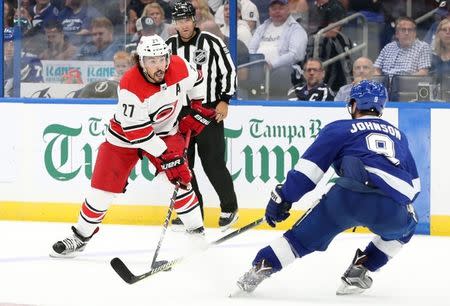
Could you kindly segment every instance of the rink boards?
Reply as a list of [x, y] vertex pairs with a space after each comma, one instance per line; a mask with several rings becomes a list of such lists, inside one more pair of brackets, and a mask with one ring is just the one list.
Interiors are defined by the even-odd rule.
[[[113, 100], [43, 99], [0, 99], [0, 111], [3, 115], [2, 122], [3, 140], [0, 149], [0, 220], [26, 220], [74, 222], [77, 218], [78, 210], [87, 190], [95, 161], [97, 147], [104, 139], [105, 129], [116, 107]], [[246, 224], [262, 216], [271, 188], [285, 179], [286, 172], [293, 167], [305, 150], [314, 140], [321, 128], [331, 121], [348, 118], [347, 110], [342, 103], [269, 102], [271, 103], [237, 101], [229, 110], [229, 116], [226, 121], [226, 153], [227, 165], [233, 177], [240, 208], [240, 225]], [[416, 202], [420, 222], [418, 233], [450, 236], [450, 205], [447, 200], [450, 196], [447, 177], [450, 172], [450, 166], [447, 162], [448, 150], [447, 122], [450, 117], [450, 105], [426, 103], [392, 103], [383, 117], [406, 132], [421, 175], [422, 192]], [[123, 224], [161, 224], [166, 212], [172, 188], [163, 176], [154, 177], [154, 168], [145, 160], [138, 163], [130, 178], [126, 194], [118, 195], [104, 222]], [[195, 168], [206, 206], [206, 226], [217, 226], [219, 201], [201, 168], [201, 163], [197, 159]], [[307, 195], [295, 207], [297, 216], [307, 209], [328, 187], [326, 183], [334, 174], [330, 171], [325, 174], [318, 190]], [[282, 223], [280, 228], [288, 228], [295, 218], [288, 222]]]

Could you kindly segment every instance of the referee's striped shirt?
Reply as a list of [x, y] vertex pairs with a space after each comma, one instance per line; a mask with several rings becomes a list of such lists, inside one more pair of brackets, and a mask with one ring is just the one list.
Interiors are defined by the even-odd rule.
[[187, 42], [183, 42], [178, 35], [171, 36], [166, 42], [171, 49], [172, 53], [182, 57], [202, 71], [206, 91], [204, 103], [209, 103], [217, 101], [223, 101], [228, 103], [231, 97], [234, 93], [236, 89], [236, 71], [228, 49], [222, 39], [208, 32], [201, 31], [196, 27], [196, 34]]

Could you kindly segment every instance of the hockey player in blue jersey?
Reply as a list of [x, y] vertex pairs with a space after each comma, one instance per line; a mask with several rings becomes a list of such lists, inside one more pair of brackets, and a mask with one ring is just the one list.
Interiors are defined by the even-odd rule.
[[329, 167], [333, 166], [338, 176], [335, 185], [281, 237], [259, 251], [253, 261], [253, 267], [237, 281], [238, 288], [246, 292], [252, 292], [261, 282], [272, 274], [281, 270], [293, 261], [315, 251], [324, 251], [336, 235], [347, 229], [357, 226], [364, 226], [370, 229], [376, 236], [367, 246], [364, 251], [358, 249], [351, 264], [342, 277], [342, 284], [337, 291], [338, 295], [361, 293], [372, 286], [372, 278], [367, 275], [368, 271], [376, 271], [382, 267], [411, 239], [418, 221], [412, 204], [420, 191], [420, 184], [415, 162], [410, 152], [405, 134], [389, 123], [379, 118], [382, 114], [386, 100], [386, 90], [383, 85], [372, 81], [363, 81], [352, 88], [348, 105], [352, 120], [338, 120], [327, 125], [319, 134], [316, 140], [306, 151], [294, 169], [289, 171], [285, 182], [275, 187], [266, 209], [265, 216], [267, 223], [273, 227], [290, 216], [289, 211], [293, 203], [298, 201], [303, 195], [314, 189]]

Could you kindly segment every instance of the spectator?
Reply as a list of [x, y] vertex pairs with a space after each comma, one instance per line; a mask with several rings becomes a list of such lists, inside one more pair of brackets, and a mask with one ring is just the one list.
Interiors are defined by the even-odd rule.
[[[4, 51], [4, 60], [3, 64], [4, 70], [4, 96], [9, 97], [14, 95], [14, 88], [13, 84], [14, 72], [14, 32], [12, 28], [5, 28], [3, 33]], [[22, 51], [20, 61], [20, 71], [16, 71], [20, 74], [20, 82], [29, 82], [36, 83], [43, 82], [42, 71], [42, 63], [36, 55]]]
[[143, 11], [143, 13], [141, 17], [152, 17], [150, 18], [154, 21], [155, 27], [155, 34], [159, 35], [161, 37], [165, 40], [167, 40], [170, 35], [169, 34], [169, 30], [171, 26], [171, 25], [165, 22], [166, 17], [163, 9], [159, 4], [155, 2], [156, 3], [151, 3], [146, 5]]
[[431, 47], [426, 43], [421, 41], [416, 38], [416, 24], [414, 20], [408, 17], [401, 17], [397, 19], [395, 26], [395, 36], [397, 40], [386, 45], [381, 51], [374, 65], [376, 69], [375, 74], [382, 75], [380, 74], [391, 75], [427, 75], [431, 64]]
[[316, 5], [313, 11], [309, 21], [310, 28], [309, 29], [310, 33], [315, 33], [321, 29], [324, 28], [330, 24], [338, 21], [346, 17], [346, 11], [342, 3], [338, 0], [318, 0], [314, 2]]
[[[337, 56], [347, 51], [352, 48], [352, 43], [346, 35], [340, 31], [342, 26], [337, 26], [324, 33], [324, 35], [320, 37], [319, 44], [319, 53], [315, 55], [313, 51], [314, 41], [313, 36], [311, 36], [308, 45], [308, 57], [318, 57], [324, 62]], [[339, 88], [351, 82], [351, 78], [352, 62], [351, 57], [348, 55], [331, 64], [328, 64], [325, 68], [325, 84], [326, 82], [335, 93]]]
[[15, 26], [14, 25], [14, 20], [15, 10], [11, 3], [4, 1], [4, 5], [3, 3], [4, 9], [4, 15], [3, 22], [4, 28], [11, 27]]
[[437, 33], [435, 37], [434, 48], [434, 53], [432, 57], [432, 61], [431, 65], [430, 74], [434, 75], [439, 84], [441, 83], [444, 76], [450, 76], [450, 17], [442, 20], [439, 24], [437, 28]]
[[445, 9], [445, 11], [442, 7], [438, 12], [438, 15], [442, 17], [441, 18], [433, 23], [427, 32], [423, 40], [425, 42], [426, 42], [432, 46], [434, 46], [435, 37], [437, 33], [437, 28], [442, 19], [449, 18], [450, 18], [450, 5], [448, 5]]
[[[254, 33], [256, 27], [260, 25], [259, 18], [259, 14], [258, 7], [250, 0], [241, 0], [239, 1], [241, 8], [241, 19], [247, 22], [249, 26], [252, 33]], [[219, 26], [224, 25], [225, 21], [224, 20], [224, 13], [223, 15], [224, 4], [218, 8], [215, 14], [215, 21]]]
[[96, 9], [89, 6], [85, 1], [87, 0], [66, 0], [64, 9], [59, 13], [58, 19], [61, 23], [63, 28], [64, 33], [72, 44], [76, 46], [80, 46], [87, 41], [88, 36], [90, 33], [91, 23], [93, 19], [101, 16], [100, 12]]
[[137, 36], [137, 32], [136, 25], [137, 21], [139, 18], [134, 10], [128, 10], [127, 16], [126, 31], [126, 39], [125, 44], [129, 43], [130, 42], [134, 42], [134, 41]]
[[210, 20], [214, 20], [214, 16], [212, 14], [207, 2], [207, 0], [191, 0], [191, 2], [195, 10], [196, 15], [195, 16], [197, 26], [199, 27], [203, 24], [202, 23]]
[[374, 69], [373, 62], [369, 58], [363, 57], [359, 57], [353, 64], [353, 83], [342, 86], [337, 93], [334, 99], [336, 101], [348, 101], [350, 94], [351, 89], [354, 85], [359, 83], [362, 80], [368, 80], [372, 78], [374, 74]]
[[42, 60], [72, 60], [76, 58], [77, 52], [77, 48], [73, 45], [65, 38], [62, 26], [57, 20], [52, 20], [44, 25], [46, 41], [46, 47], [42, 53], [40, 53], [39, 58]]
[[248, 23], [250, 28], [252, 32], [253, 33], [260, 24], [260, 19], [258, 7], [251, 1], [249, 0], [241, 0], [241, 18]]
[[[271, 0], [269, 8], [269, 14], [270, 18], [257, 28], [253, 37], [250, 43], [249, 53], [260, 53], [264, 54], [268, 67], [271, 71], [271, 85], [270, 92], [272, 97], [286, 98], [289, 87], [287, 79], [291, 72], [293, 64], [304, 59], [308, 39], [305, 31], [294, 19], [289, 13], [288, 0]], [[287, 81], [281, 83], [284, 79]]]
[[219, 7], [223, 4], [223, 0], [208, 0], [207, 3], [209, 7], [213, 14], [214, 13], [215, 13]]
[[114, 54], [114, 55], [113, 59], [115, 71], [114, 75], [110, 80], [119, 82], [122, 76], [128, 69], [132, 67], [134, 63], [133, 64], [132, 58], [130, 54], [124, 51], [119, 51]]
[[303, 71], [306, 82], [304, 86], [295, 88], [295, 94], [298, 100], [305, 101], [332, 101], [334, 97], [334, 93], [324, 82], [325, 73], [322, 64], [322, 62], [318, 59], [311, 58], [307, 60], [304, 66]]
[[[238, 39], [244, 42], [245, 46], [248, 48], [250, 42], [252, 38], [252, 35], [251, 30], [247, 22], [243, 21], [241, 18], [241, 7], [238, 1], [237, 12], [237, 33]], [[228, 37], [230, 36], [230, 30], [229, 23], [230, 17], [229, 4], [228, 0], [224, 5], [223, 13], [224, 15], [224, 24], [220, 29], [223, 34], [224, 35]]]
[[309, 24], [308, 25], [309, 15], [309, 6], [307, 0], [289, 0], [288, 5], [289, 5], [289, 9], [291, 16], [305, 28], [307, 28]]
[[30, 9], [32, 20], [32, 25], [35, 31], [44, 32], [44, 25], [58, 19], [59, 10], [55, 6], [51, 4], [50, 0], [37, 0], [35, 5]]
[[129, 7], [130, 11], [134, 11], [138, 17], [140, 16], [142, 17], [145, 6], [152, 3], [156, 3], [160, 5], [162, 8], [164, 12], [165, 17], [167, 18], [166, 22], [171, 22], [171, 9], [170, 5], [166, 2], [162, 0], [131, 0], [130, 6]]
[[139, 42], [139, 41], [142, 36], [148, 36], [156, 34], [158, 29], [155, 23], [151, 17], [142, 17], [136, 20], [136, 29], [137, 31], [133, 37], [130, 43], [125, 46], [125, 51], [129, 53], [131, 53], [135, 51]]
[[92, 20], [92, 25], [91, 29], [92, 37], [92, 41], [82, 46], [80, 50], [80, 54], [78, 55], [78, 59], [83, 60], [98, 60], [103, 61], [112, 60], [114, 55], [117, 51], [121, 50], [121, 46], [118, 42], [114, 40], [113, 26], [110, 20], [105, 17], [99, 17]]

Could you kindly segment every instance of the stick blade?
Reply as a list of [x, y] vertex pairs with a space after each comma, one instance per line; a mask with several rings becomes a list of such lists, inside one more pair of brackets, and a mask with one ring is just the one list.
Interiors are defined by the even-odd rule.
[[127, 267], [120, 258], [116, 257], [110, 261], [110, 263], [112, 267], [115, 271], [126, 283], [131, 284], [135, 283], [138, 279], [136, 277]]

